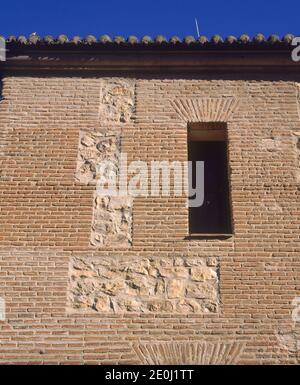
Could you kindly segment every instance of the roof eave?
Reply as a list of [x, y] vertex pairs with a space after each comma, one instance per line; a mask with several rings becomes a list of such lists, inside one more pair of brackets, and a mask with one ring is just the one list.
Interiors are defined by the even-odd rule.
[[194, 49], [185, 47], [155, 46], [149, 47], [137, 46], [124, 49], [113, 47], [100, 48], [96, 45], [83, 47], [73, 46], [64, 47], [28, 45], [22, 47], [10, 45], [8, 49], [7, 60], [0, 63], [0, 70], [5, 71], [11, 71], [15, 72], [26, 71], [100, 71], [109, 72], [122, 71], [157, 72], [166, 71], [170, 72], [211, 71], [224, 71], [228, 72], [243, 71], [287, 71], [300, 72], [300, 62], [294, 62], [291, 55], [293, 46], [274, 46], [263, 49], [252, 46], [229, 48], [219, 46]]

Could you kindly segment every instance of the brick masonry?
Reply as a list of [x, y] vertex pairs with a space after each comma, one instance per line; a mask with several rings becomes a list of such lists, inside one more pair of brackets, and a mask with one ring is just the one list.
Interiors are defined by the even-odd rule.
[[[131, 77], [71, 76], [6, 75], [3, 79], [3, 99], [0, 103], [1, 175], [0, 297], [5, 300], [5, 320], [0, 322], [0, 363], [170, 363], [170, 352], [176, 352], [182, 363], [299, 363], [299, 322], [292, 321], [293, 301], [299, 294], [300, 215], [299, 210], [299, 159], [298, 136], [300, 129], [298, 79], [273, 75], [210, 76], [206, 75], [173, 76], [163, 75]], [[234, 233], [233, 237], [226, 239], [188, 239], [188, 213], [184, 197], [123, 198], [120, 202], [103, 201], [96, 194], [97, 173], [94, 166], [100, 156], [115, 159], [118, 170], [118, 148], [128, 154], [128, 162], [135, 160], [187, 160], [187, 122], [226, 121], [228, 129], [230, 180]], [[178, 303], [189, 300], [187, 287], [193, 285], [192, 292], [201, 291], [193, 300], [197, 306], [178, 312]], [[193, 274], [202, 270], [201, 281], [193, 280]], [[169, 265], [168, 276], [163, 275], [164, 264]], [[149, 273], [152, 267], [157, 270], [153, 278]], [[175, 260], [183, 263], [178, 272]], [[209, 279], [204, 279], [203, 270], [208, 274]], [[156, 306], [148, 306], [152, 299]]]

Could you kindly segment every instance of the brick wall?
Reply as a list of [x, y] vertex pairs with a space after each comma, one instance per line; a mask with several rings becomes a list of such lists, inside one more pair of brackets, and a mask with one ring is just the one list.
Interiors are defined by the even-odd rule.
[[[300, 127], [298, 85], [295, 79], [267, 76], [153, 76], [128, 77], [28, 76], [4, 76], [0, 107], [1, 172], [0, 181], [0, 296], [5, 302], [5, 320], [0, 320], [0, 363], [177, 363], [227, 363], [299, 363], [299, 322], [292, 321], [296, 297], [300, 295], [299, 278], [300, 259], [299, 160], [298, 142]], [[94, 167], [101, 157], [118, 159], [120, 151], [128, 153], [128, 161], [174, 160], [185, 161], [187, 154], [187, 122], [226, 121], [228, 129], [230, 178], [234, 235], [227, 239], [188, 239], [188, 211], [185, 197], [139, 197], [103, 203], [96, 194], [97, 174]]]

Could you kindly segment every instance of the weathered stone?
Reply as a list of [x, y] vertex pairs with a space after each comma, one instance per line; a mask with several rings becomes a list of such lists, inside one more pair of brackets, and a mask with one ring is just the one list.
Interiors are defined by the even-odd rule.
[[112, 196], [97, 196], [97, 192], [94, 201], [94, 211], [91, 238], [91, 242], [94, 246], [115, 245], [126, 247], [131, 244], [132, 211], [132, 198], [127, 196], [126, 197]]
[[76, 175], [77, 175], [77, 177], [81, 182], [82, 183], [87, 184], [91, 181], [95, 180], [96, 176], [96, 168], [94, 164], [88, 161], [85, 161], [79, 168]]
[[175, 266], [173, 270], [173, 273], [175, 277], [182, 278], [188, 278], [189, 274], [189, 270], [187, 268], [183, 267], [177, 267]]
[[72, 306], [73, 306], [73, 309], [83, 310], [92, 309], [94, 303], [93, 298], [92, 298], [88, 296], [83, 294], [84, 295], [77, 295], [74, 299]]
[[73, 274], [81, 277], [79, 278], [86, 278], [93, 277], [97, 276], [97, 273], [92, 270], [79, 270]]
[[99, 116], [102, 121], [109, 123], [109, 122], [120, 123], [125, 123], [129, 122], [133, 114], [134, 108], [134, 82], [127, 79], [116, 79], [116, 80], [108, 82], [103, 81], [101, 89], [100, 107]]
[[112, 196], [109, 202], [109, 208], [112, 210], [120, 210], [126, 208], [130, 208], [131, 203], [131, 199], [127, 196]]
[[[209, 258], [198, 258], [198, 266], [195, 265], [197, 258], [193, 258], [193, 267], [186, 266], [186, 258], [182, 258], [183, 265], [178, 266], [174, 258], [145, 258], [141, 259], [132, 257], [123, 258], [114, 257], [93, 258], [73, 257], [69, 288], [69, 307], [75, 311], [96, 311], [107, 313], [139, 312], [144, 313], [167, 313], [172, 312], [189, 314], [190, 313], [217, 312], [219, 301], [219, 284], [216, 272], [218, 265], [218, 259], [213, 260], [214, 267], [206, 267], [209, 262]], [[105, 200], [105, 204], [109, 205], [109, 201]], [[163, 271], [162, 275], [157, 271]]]
[[209, 313], [213, 313], [217, 311], [217, 305], [218, 307], [217, 303], [211, 302], [209, 302], [204, 304], [204, 312]]
[[167, 289], [168, 298], [172, 299], [173, 298], [179, 298], [184, 297], [185, 293], [185, 286], [184, 281], [180, 280], [173, 279], [168, 282]]
[[217, 294], [214, 286], [206, 283], [192, 282], [188, 282], [186, 288], [186, 296], [190, 298], [199, 298], [203, 299], [208, 298], [216, 298]]
[[151, 312], [163, 312], [163, 313], [167, 312], [171, 313], [173, 310], [173, 306], [171, 301], [161, 300], [151, 300], [153, 301], [149, 301], [147, 305], [147, 309]]
[[172, 258], [164, 258], [166, 259], [162, 259], [160, 262], [160, 266], [165, 267], [169, 267], [174, 265], [174, 259]]
[[158, 281], [155, 286], [154, 293], [154, 295], [158, 295], [159, 296], [165, 293], [165, 282], [163, 281]]
[[102, 297], [98, 297], [95, 299], [95, 303], [93, 305], [94, 309], [99, 312], [109, 312], [110, 310], [110, 301], [108, 296], [104, 296]]
[[184, 261], [184, 265], [187, 266], [198, 266], [202, 264], [204, 262], [200, 260], [200, 264], [199, 262], [199, 258], [197, 257], [191, 257], [189, 258], [185, 258]]
[[183, 266], [184, 264], [184, 262], [183, 258], [180, 258], [178, 257], [174, 259], [174, 266]]
[[295, 179], [297, 183], [300, 183], [300, 170], [296, 170], [293, 174]]
[[182, 299], [177, 303], [176, 310], [179, 313], [200, 313], [204, 310], [201, 307], [200, 303], [197, 300], [193, 299]]
[[148, 270], [150, 266], [149, 261], [147, 260], [145, 261], [141, 261], [141, 263], [137, 265], [137, 264], [134, 265], [129, 267], [128, 270], [130, 272], [136, 273], [144, 275], [148, 274]]
[[201, 266], [197, 267], [192, 267], [191, 270], [191, 279], [195, 281], [203, 281], [210, 280], [216, 278], [216, 272], [212, 269], [208, 267], [204, 266]]
[[136, 312], [140, 311], [141, 305], [142, 304], [138, 301], [134, 299], [127, 299], [129, 300], [125, 300], [122, 302], [119, 301], [118, 306], [118, 307], [120, 310], [121, 311], [132, 312]]
[[[119, 132], [115, 130], [114, 132], [98, 132], [80, 131], [80, 137], [77, 164], [77, 169], [75, 177], [80, 183], [87, 184], [96, 184], [97, 180], [103, 174], [107, 179], [111, 173], [117, 173], [119, 165], [120, 140], [120, 136]], [[100, 169], [99, 166], [104, 161], [109, 161], [110, 168]]]
[[129, 286], [135, 289], [137, 289], [137, 294], [141, 295], [142, 296], [147, 296], [151, 295], [151, 288], [153, 292], [154, 288], [152, 288], [151, 281], [147, 280], [145, 277], [137, 276], [136, 276], [133, 278], [128, 282]]
[[266, 150], [270, 152], [271, 152], [275, 151], [280, 150], [280, 139], [278, 138], [267, 138], [261, 140], [261, 145], [262, 149]]
[[218, 259], [215, 257], [208, 257], [207, 260], [207, 266], [212, 267], [216, 267], [218, 264]]
[[159, 275], [162, 277], [172, 277], [174, 272], [174, 269], [170, 268], [168, 268], [160, 267], [158, 270]]
[[84, 135], [81, 139], [81, 144], [87, 147], [93, 146], [95, 143], [94, 138], [93, 138], [89, 135]]
[[125, 285], [124, 281], [120, 280], [118, 281], [112, 281], [106, 282], [102, 284], [101, 291], [109, 295], [115, 296], [116, 295], [117, 295], [123, 291], [125, 287]]
[[100, 268], [98, 271], [98, 275], [108, 279], [111, 280], [115, 279], [119, 276], [117, 272], [110, 270], [104, 269], [106, 270], [102, 269], [100, 270]]
[[152, 267], [149, 267], [148, 271], [149, 275], [153, 277], [157, 277], [159, 274], [158, 269], [151, 266]]

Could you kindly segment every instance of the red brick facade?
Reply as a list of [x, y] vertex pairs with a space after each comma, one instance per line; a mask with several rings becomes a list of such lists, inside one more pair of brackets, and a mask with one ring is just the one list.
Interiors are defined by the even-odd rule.
[[[9, 60], [2, 72], [2, 99], [0, 103], [1, 166], [0, 189], [0, 296], [5, 302], [5, 320], [0, 321], [0, 363], [115, 363], [173, 363], [176, 356], [181, 363], [298, 363], [300, 341], [299, 324], [292, 315], [298, 307], [300, 258], [299, 164], [300, 110], [298, 67], [291, 72], [283, 66], [272, 71], [266, 67], [223, 72], [221, 63], [215, 71], [201, 70], [201, 66], [170, 72], [163, 69], [151, 73], [150, 69], [107, 73], [101, 69], [91, 72], [83, 68], [62, 72], [49, 68], [42, 71], [31, 68], [11, 69]], [[201, 239], [188, 237], [188, 212], [184, 197], [138, 197], [127, 203], [132, 222], [126, 231], [125, 242], [102, 235], [101, 241], [91, 241], [102, 217], [96, 223], [95, 184], [92, 178], [77, 176], [85, 155], [80, 154], [83, 134], [90, 139], [109, 132], [121, 139], [121, 150], [128, 154], [128, 161], [174, 160], [185, 161], [187, 156], [187, 123], [198, 122], [226, 122], [228, 130], [230, 182], [234, 235], [225, 239]], [[137, 304], [128, 296], [129, 302], [118, 302], [124, 288], [119, 279], [125, 266], [129, 275], [125, 280], [137, 282], [135, 288], [143, 299]], [[203, 290], [215, 290], [196, 300], [186, 299], [183, 292], [176, 298], [182, 280], [194, 290], [206, 280], [214, 279], [215, 287], [202, 285]], [[145, 291], [151, 283], [167, 285], [160, 294]], [[105, 301], [99, 303], [97, 286], [106, 288]], [[202, 274], [199, 280], [192, 278], [200, 265]], [[107, 306], [106, 300], [117, 301], [119, 308]], [[108, 274], [104, 283], [101, 268]]]

